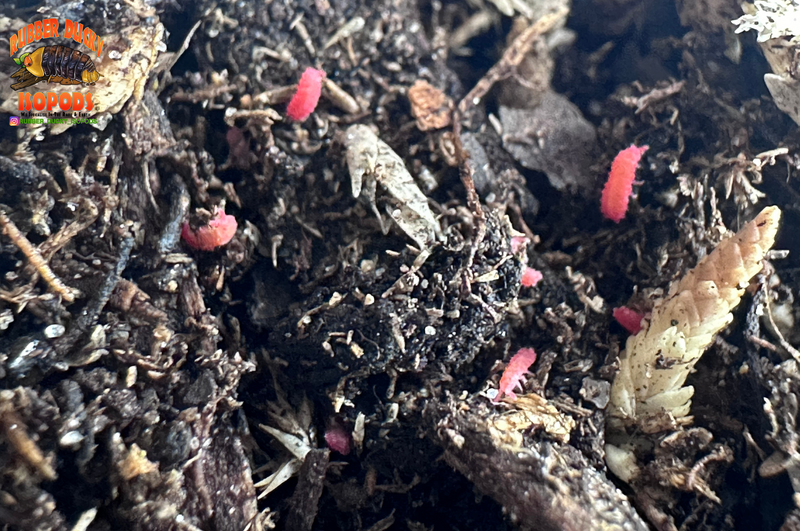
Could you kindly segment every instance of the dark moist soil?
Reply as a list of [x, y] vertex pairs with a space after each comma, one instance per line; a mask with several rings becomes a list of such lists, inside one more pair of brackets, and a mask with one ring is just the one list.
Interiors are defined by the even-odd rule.
[[[144, 92], [128, 101], [103, 131], [81, 124], [60, 135], [9, 127], [0, 129], [0, 208], [7, 218], [0, 246], [0, 522], [3, 530], [289, 530], [710, 529], [800, 529], [791, 484], [781, 465], [764, 466], [796, 454], [799, 376], [785, 361], [798, 334], [788, 333], [785, 346], [758, 315], [767, 297], [791, 317], [800, 274], [798, 126], [775, 107], [761, 79], [769, 68], [750, 34], [744, 34], [739, 65], [726, 58], [725, 22], [739, 15], [736, 2], [575, 0], [565, 26], [575, 41], [547, 52], [542, 40], [515, 74], [459, 115], [452, 110], [497, 61], [518, 29], [490, 3], [482, 10], [492, 21], [456, 50], [448, 50], [449, 36], [478, 13], [472, 2], [314, 0], [287, 2], [60, 2], [5, 4], [0, 15], [25, 21], [50, 17], [77, 20], [105, 35], [163, 23], [167, 52], [177, 52], [198, 21], [187, 48], [172, 66], [152, 69]], [[633, 489], [608, 474], [603, 459], [605, 404], [586, 391], [612, 381], [627, 332], [610, 317], [612, 307], [641, 308], [712, 249], [725, 227], [735, 230], [770, 203], [785, 213], [776, 248], [790, 250], [757, 278], [725, 331], [692, 374], [694, 424], [651, 455], [645, 478]], [[380, 186], [377, 201], [386, 234], [368, 201], [352, 198], [345, 129], [354, 123], [371, 125], [419, 182], [442, 229], [442, 240], [423, 255], [385, 213], [398, 205]], [[587, 120], [570, 110], [587, 142], [572, 142], [561, 119], [539, 115], [515, 125], [528, 135], [532, 126], [559, 131], [539, 156], [562, 180], [532, 169], [528, 148], [506, 150], [489, 117], [536, 105], [508, 95], [537, 83], [571, 100]], [[540, 356], [524, 389], [545, 398], [535, 420], [507, 433], [495, 427], [508, 407], [490, 402], [503, 365], [521, 347], [534, 347]], [[599, 194], [614, 154], [633, 143], [650, 146], [640, 165], [638, 195], [619, 225], [601, 218]], [[321, 68], [353, 101], [325, 93], [315, 114], [301, 124], [278, 119], [293, 85], [307, 66]], [[213, 251], [194, 250], [179, 238], [184, 221], [201, 227], [222, 201], [239, 224], [233, 241]], [[442, 110], [446, 122], [423, 132], [412, 114], [407, 89], [423, 79], [456, 103]], [[779, 147], [789, 150], [759, 175], [742, 169], [756, 154]], [[72, 303], [35, 264], [37, 255], [48, 261], [56, 278], [79, 293]], [[324, 49], [334, 31], [359, 16], [364, 28]], [[691, 472], [708, 488], [673, 488], [665, 478]], [[544, 275], [535, 289], [519, 286], [525, 261]], [[636, 110], [641, 97], [679, 82], [683, 87]], [[11, 223], [35, 246], [32, 259], [7, 228]], [[512, 234], [529, 237], [520, 254], [511, 249]], [[747, 194], [750, 183], [766, 195], [753, 205]], [[551, 80], [526, 76], [544, 63]], [[262, 479], [278, 476], [266, 497]], [[468, 201], [474, 183], [481, 205]], [[765, 397], [776, 414], [764, 414]]]

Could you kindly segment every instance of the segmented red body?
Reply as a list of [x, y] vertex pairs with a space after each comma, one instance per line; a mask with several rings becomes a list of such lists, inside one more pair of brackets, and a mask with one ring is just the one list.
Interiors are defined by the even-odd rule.
[[504, 394], [514, 399], [517, 399], [513, 389], [524, 382], [524, 376], [528, 369], [536, 360], [536, 352], [531, 348], [521, 348], [510, 360], [501, 378], [498, 388], [498, 392], [493, 401], [498, 402]]
[[200, 227], [196, 230], [192, 229], [188, 222], [183, 225], [181, 236], [191, 248], [207, 251], [226, 244], [232, 239], [237, 229], [238, 225], [234, 216], [228, 215], [222, 209], [217, 208], [213, 217], [206, 226]]
[[624, 218], [628, 207], [629, 200], [633, 190], [633, 182], [635, 178], [635, 173], [641, 157], [650, 147], [646, 145], [641, 147], [632, 146], [619, 152], [613, 161], [607, 182], [603, 190], [601, 200], [601, 211], [604, 217], [618, 223]]
[[613, 309], [613, 316], [630, 334], [635, 335], [641, 330], [641, 321], [645, 315], [627, 307], [619, 307]]
[[313, 112], [317, 105], [321, 94], [321, 88], [322, 80], [326, 75], [324, 71], [309, 67], [304, 71], [299, 82], [297, 90], [287, 107], [287, 114], [292, 120], [299, 121], [303, 121]]

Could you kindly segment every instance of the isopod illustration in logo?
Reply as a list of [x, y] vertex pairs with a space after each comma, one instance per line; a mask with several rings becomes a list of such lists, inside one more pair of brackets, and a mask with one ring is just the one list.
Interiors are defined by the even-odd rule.
[[10, 86], [13, 90], [18, 90], [45, 81], [63, 85], [94, 84], [101, 75], [96, 69], [94, 63], [88, 55], [63, 45], [42, 46], [31, 53], [25, 53], [19, 58], [13, 60], [22, 67], [10, 77], [18, 78], [18, 82]]

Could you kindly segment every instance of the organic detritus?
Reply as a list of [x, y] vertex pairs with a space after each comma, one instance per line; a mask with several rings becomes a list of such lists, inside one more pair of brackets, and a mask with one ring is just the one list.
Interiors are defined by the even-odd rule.
[[380, 220], [380, 215], [375, 205], [375, 184], [380, 183], [383, 188], [387, 190], [394, 201], [396, 208], [390, 209], [389, 213], [399, 227], [424, 250], [436, 242], [440, 227], [428, 205], [427, 200], [406, 168], [403, 159], [365, 125], [352, 125], [346, 132], [347, 163], [350, 174], [353, 197], [359, 197], [362, 193], [362, 187], [367, 200]]

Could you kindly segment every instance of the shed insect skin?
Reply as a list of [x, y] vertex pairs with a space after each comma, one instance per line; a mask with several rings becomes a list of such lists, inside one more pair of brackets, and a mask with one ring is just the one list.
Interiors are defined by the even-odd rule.
[[88, 84], [93, 85], [101, 75], [97, 71], [94, 63], [88, 55], [63, 45], [42, 46], [33, 52], [24, 54], [14, 61], [22, 67], [10, 77], [19, 78], [19, 82], [11, 85], [12, 89], [17, 90], [45, 81], [66, 85]]

